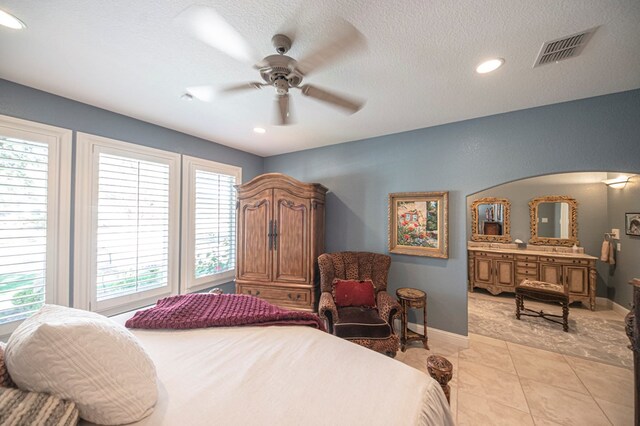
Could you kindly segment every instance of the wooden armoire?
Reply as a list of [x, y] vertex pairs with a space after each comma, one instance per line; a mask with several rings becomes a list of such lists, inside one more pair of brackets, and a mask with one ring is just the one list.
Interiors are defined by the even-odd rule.
[[256, 177], [247, 183], [237, 186], [237, 246], [236, 293], [254, 295], [282, 307], [308, 311], [316, 311], [318, 294], [317, 257], [324, 252], [324, 224], [326, 187], [313, 183], [304, 183], [280, 173], [268, 173]]

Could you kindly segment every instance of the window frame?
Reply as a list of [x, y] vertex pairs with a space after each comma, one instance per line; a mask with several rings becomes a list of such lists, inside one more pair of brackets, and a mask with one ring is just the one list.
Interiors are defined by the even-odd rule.
[[[242, 171], [241, 167], [190, 156], [182, 155], [182, 224], [181, 251], [182, 255], [181, 268], [181, 280], [180, 293], [186, 293], [197, 292], [214, 286], [234, 281], [237, 265], [232, 270], [199, 278], [195, 278], [195, 222], [194, 218], [195, 210], [195, 173], [199, 170], [207, 172], [235, 176], [237, 186], [242, 183]], [[237, 252], [237, 238], [234, 242], [234, 256]]]
[[[71, 209], [71, 186], [72, 140], [73, 134], [72, 130], [7, 116], [0, 114], [0, 133], [33, 142], [46, 143], [48, 147], [47, 204], [46, 272], [45, 291], [45, 303], [69, 306], [69, 276]], [[0, 336], [7, 335], [17, 328], [23, 320], [16, 320], [0, 325]]]
[[[159, 298], [178, 293], [179, 288], [180, 230], [180, 154], [136, 144], [84, 133], [77, 132], [76, 165], [74, 259], [74, 307], [100, 313], [106, 315], [113, 315], [152, 304]], [[98, 301], [96, 284], [97, 264], [97, 226], [98, 162], [100, 153], [102, 153], [167, 164], [169, 168], [169, 210], [167, 286], [143, 291]]]

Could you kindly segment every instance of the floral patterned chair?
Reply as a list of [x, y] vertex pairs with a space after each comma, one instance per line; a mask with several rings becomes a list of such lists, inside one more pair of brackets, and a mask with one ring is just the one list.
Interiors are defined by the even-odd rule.
[[[387, 293], [387, 281], [391, 260], [389, 256], [381, 254], [366, 252], [338, 252], [336, 253], [322, 254], [318, 259], [320, 274], [321, 295], [318, 310], [319, 316], [327, 322], [329, 332], [333, 334], [381, 353], [394, 357], [399, 347], [399, 338], [393, 328], [393, 320], [399, 316], [401, 308], [397, 300]], [[375, 308], [357, 307], [337, 307], [333, 295], [333, 283], [335, 278], [345, 280], [372, 280], [375, 288]]]

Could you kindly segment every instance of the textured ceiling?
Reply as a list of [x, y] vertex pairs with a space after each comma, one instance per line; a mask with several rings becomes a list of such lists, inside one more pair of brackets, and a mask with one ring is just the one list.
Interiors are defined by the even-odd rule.
[[[263, 55], [274, 53], [269, 39], [279, 30], [294, 37], [294, 44], [288, 55], [298, 59], [328, 36], [336, 19], [341, 17], [356, 26], [367, 38], [368, 49], [310, 76], [304, 81], [368, 100], [364, 108], [351, 117], [296, 93], [292, 95], [295, 125], [284, 127], [272, 126], [274, 93], [269, 89], [215, 98], [212, 103], [179, 99], [187, 86], [206, 85], [223, 86], [231, 83], [258, 80], [257, 71], [190, 37], [173, 19], [193, 2], [146, 0], [62, 0], [52, 1], [0, 0], [0, 7], [23, 19], [29, 28], [18, 32], [0, 27], [0, 77], [237, 148], [265, 156], [382, 135], [515, 110], [627, 90], [640, 88], [640, 0], [535, 0], [387, 1], [345, 0], [287, 1], [277, 0], [216, 0], [198, 3], [212, 6]], [[533, 69], [533, 63], [543, 42], [601, 25], [580, 57]], [[473, 71], [478, 63], [490, 57], [504, 57], [507, 63], [493, 74], [479, 75]], [[252, 132], [254, 126], [266, 127], [266, 134], [259, 135]]]

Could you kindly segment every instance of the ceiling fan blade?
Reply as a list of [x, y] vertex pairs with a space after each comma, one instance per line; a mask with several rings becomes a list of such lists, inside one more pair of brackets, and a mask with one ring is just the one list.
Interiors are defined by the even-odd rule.
[[244, 83], [225, 87], [220, 90], [221, 93], [230, 93], [247, 90], [260, 89], [267, 84], [256, 82], [247, 82], [249, 83]]
[[242, 62], [247, 62], [252, 63], [259, 59], [252, 48], [240, 34], [221, 16], [211, 7], [194, 5], [189, 7], [179, 14], [175, 20], [177, 24], [183, 27], [194, 37], [212, 47]]
[[352, 114], [360, 110], [364, 106], [364, 102], [359, 101], [347, 98], [341, 95], [336, 94], [308, 84], [300, 87], [303, 95], [328, 103], [343, 109]]
[[292, 72], [305, 76], [322, 68], [334, 62], [341, 57], [356, 50], [366, 48], [366, 41], [364, 35], [350, 23], [343, 21], [340, 29], [335, 32], [335, 36], [330, 41], [303, 58], [299, 60], [292, 70]]
[[277, 117], [277, 125], [286, 125], [290, 123], [290, 105], [289, 94], [283, 95], [278, 95], [276, 99]]
[[191, 86], [186, 88], [186, 92], [195, 98], [201, 101], [206, 102], [211, 102], [215, 96], [215, 90], [213, 86]]

